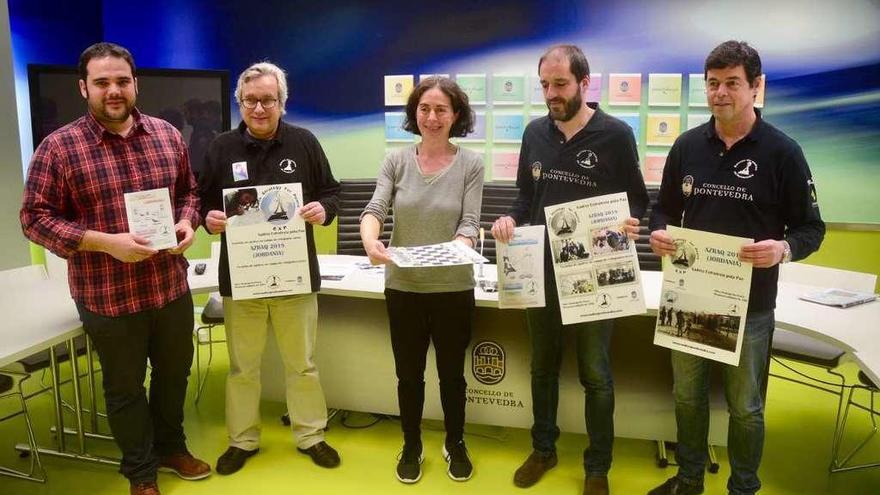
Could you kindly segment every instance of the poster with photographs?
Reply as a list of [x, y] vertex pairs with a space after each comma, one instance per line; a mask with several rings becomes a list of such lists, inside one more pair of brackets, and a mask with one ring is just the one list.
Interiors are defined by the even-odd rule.
[[752, 272], [752, 264], [739, 261], [737, 254], [741, 246], [753, 241], [749, 239], [669, 226], [666, 231], [675, 240], [676, 250], [669, 263], [664, 263], [660, 303], [655, 329], [654, 344], [738, 367], [749, 297]]
[[497, 271], [499, 308], [518, 308], [545, 307], [544, 280], [544, 256], [545, 226], [541, 225], [514, 228], [513, 238], [507, 243], [498, 242], [496, 246], [497, 252]]
[[635, 244], [628, 237], [624, 228], [625, 220], [631, 215], [626, 193], [617, 193], [545, 207], [547, 227], [563, 325], [645, 313], [645, 305]]
[[297, 294], [311, 292], [311, 284], [305, 222], [297, 211], [303, 203], [301, 183], [284, 184], [223, 189], [224, 208], [227, 218], [226, 239], [233, 299], [238, 300]]

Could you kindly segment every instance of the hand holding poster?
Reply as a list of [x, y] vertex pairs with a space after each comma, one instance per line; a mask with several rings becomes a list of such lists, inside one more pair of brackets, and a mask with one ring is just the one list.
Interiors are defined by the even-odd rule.
[[306, 293], [311, 292], [305, 222], [296, 212], [303, 203], [301, 183], [223, 189], [224, 204], [227, 217], [226, 238], [233, 299], [237, 300]]
[[144, 238], [150, 241], [149, 246], [157, 250], [174, 248], [178, 244], [175, 231], [174, 212], [171, 204], [168, 187], [150, 190], [125, 193], [124, 196], [129, 232]]
[[545, 226], [541, 225], [515, 228], [513, 237], [508, 243], [496, 242], [497, 258], [497, 272], [499, 303], [499, 308], [516, 308], [545, 307], [544, 280], [544, 252]]
[[669, 226], [666, 231], [675, 240], [676, 250], [669, 263], [664, 263], [660, 303], [655, 330], [654, 344], [737, 366], [739, 359], [751, 285], [752, 265], [739, 260], [737, 255], [742, 245], [753, 242], [749, 239]]
[[646, 313], [635, 244], [628, 238], [624, 225], [630, 214], [626, 193], [616, 193], [545, 207], [545, 213], [563, 325]]

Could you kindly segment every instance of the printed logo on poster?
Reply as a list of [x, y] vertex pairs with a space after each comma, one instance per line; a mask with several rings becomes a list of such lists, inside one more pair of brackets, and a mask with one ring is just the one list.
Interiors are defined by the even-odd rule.
[[472, 352], [472, 372], [474, 377], [481, 383], [488, 385], [494, 385], [499, 383], [504, 379], [506, 372], [505, 353], [503, 347], [497, 343], [492, 341], [483, 341], [474, 345]]
[[687, 269], [693, 267], [698, 260], [699, 257], [698, 252], [694, 244], [687, 240], [681, 239], [675, 239], [676, 250], [672, 257], [672, 264], [681, 269]]
[[579, 166], [586, 169], [590, 169], [594, 167], [598, 164], [598, 158], [596, 154], [590, 150], [580, 150], [576, 156], [576, 161]]
[[279, 225], [288, 223], [299, 206], [296, 194], [286, 186], [281, 185], [273, 187], [264, 193], [263, 197], [260, 201], [260, 209], [266, 221], [272, 224]]

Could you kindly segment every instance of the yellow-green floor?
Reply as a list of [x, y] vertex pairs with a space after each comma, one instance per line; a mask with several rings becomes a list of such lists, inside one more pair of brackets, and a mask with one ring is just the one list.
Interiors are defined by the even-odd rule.
[[[582, 486], [581, 452], [586, 442], [585, 435], [563, 434], [558, 444], [559, 465], [534, 487], [524, 490], [512, 486], [512, 473], [531, 450], [528, 430], [468, 425], [466, 439], [476, 468], [472, 480], [460, 484], [447, 478], [440, 452], [443, 436], [441, 424], [426, 421], [424, 437], [426, 458], [420, 483], [404, 486], [394, 478], [395, 457], [400, 446], [399, 424], [387, 419], [364, 429], [346, 428], [336, 416], [327, 434], [327, 441], [341, 452], [342, 466], [331, 471], [314, 466], [307, 457], [296, 452], [288, 429], [278, 420], [285, 408], [279, 403], [263, 403], [263, 440], [260, 454], [250, 459], [243, 470], [229, 477], [215, 475], [203, 481], [187, 482], [167, 474], [160, 474], [159, 483], [163, 494], [248, 494], [445, 494], [449, 493], [498, 494], [580, 494]], [[764, 487], [761, 494], [880, 494], [880, 468], [828, 475], [828, 466], [836, 396], [772, 377], [769, 385], [767, 415], [767, 440], [760, 474]], [[40, 484], [0, 476], [0, 495], [63, 494], [127, 494], [128, 483], [114, 468], [49, 457], [43, 458], [50, 481]], [[195, 377], [191, 379], [190, 396], [186, 404], [186, 430], [192, 452], [213, 464], [226, 447], [223, 413], [224, 382], [227, 363], [224, 346], [219, 344], [204, 396], [198, 407], [193, 404]], [[619, 495], [642, 494], [674, 473], [674, 467], [659, 469], [655, 463], [655, 445], [651, 442], [618, 438], [615, 444], [613, 469], [610, 474], [612, 492]], [[0, 424], [0, 464], [25, 468], [28, 461], [19, 459], [12, 447], [25, 439], [20, 416]], [[47, 393], [28, 402], [38, 427], [38, 441], [50, 444], [51, 401]], [[725, 449], [717, 449], [722, 471], [706, 476], [706, 494], [724, 494], [728, 469]], [[850, 423], [849, 445], [869, 431], [868, 413], [857, 410]], [[855, 459], [880, 460], [880, 436]], [[88, 448], [106, 455], [116, 455], [114, 445], [90, 439]], [[354, 426], [372, 421], [367, 414], [351, 414], [345, 422]], [[14, 409], [16, 402], [7, 398], [0, 403], [0, 416]], [[850, 381], [854, 380], [855, 368], [843, 367]], [[582, 404], [564, 404], [560, 407], [582, 408]], [[774, 364], [774, 373], [789, 373]]]

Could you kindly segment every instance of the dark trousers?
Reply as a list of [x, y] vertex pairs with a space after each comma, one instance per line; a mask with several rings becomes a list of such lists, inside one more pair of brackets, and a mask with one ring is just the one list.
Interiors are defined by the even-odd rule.
[[465, 415], [466, 385], [464, 374], [465, 354], [471, 338], [474, 307], [473, 291], [437, 293], [415, 293], [386, 289], [385, 293], [396, 372], [398, 380], [398, 398], [402, 428], [405, 443], [421, 444], [420, 425], [422, 417], [424, 400], [424, 373], [429, 342], [434, 344], [442, 408], [444, 413], [447, 446], [454, 445], [463, 439]]
[[[160, 456], [186, 451], [183, 423], [183, 409], [188, 378], [193, 357], [192, 335], [194, 319], [192, 296], [188, 293], [160, 308], [116, 317], [103, 316], [89, 311], [79, 304], [77, 306], [85, 331], [91, 339], [98, 354], [102, 369], [104, 393], [110, 429], [122, 453], [120, 472], [134, 483], [155, 480]], [[151, 366], [149, 398], [146, 397], [144, 386], [148, 358]]]

